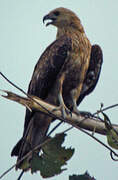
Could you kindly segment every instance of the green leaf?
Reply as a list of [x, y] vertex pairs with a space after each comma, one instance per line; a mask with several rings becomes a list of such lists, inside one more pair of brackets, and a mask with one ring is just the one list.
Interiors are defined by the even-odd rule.
[[26, 170], [28, 170], [30, 166], [30, 165], [27, 159], [24, 159], [22, 163], [20, 164], [19, 169]]
[[79, 175], [75, 175], [69, 176], [69, 180], [95, 180], [95, 178], [90, 176], [88, 173], [88, 172], [83, 173], [85, 174]]
[[115, 149], [118, 149], [118, 132], [113, 128], [110, 120], [106, 114], [102, 112], [103, 116], [104, 116], [104, 120], [106, 129], [107, 133], [106, 131], [107, 141], [109, 145], [110, 146]]
[[49, 141], [42, 146], [42, 150], [43, 152], [39, 157], [38, 154], [34, 153], [31, 162], [31, 172], [33, 173], [38, 171], [39, 170], [40, 170], [41, 176], [44, 178], [51, 177], [55, 175], [59, 174], [65, 170], [67, 169], [65, 169], [60, 168], [64, 165], [66, 165], [66, 161], [70, 159], [72, 156], [74, 152], [74, 149], [68, 148], [67, 150], [66, 148], [61, 146], [64, 141], [66, 134], [62, 133], [57, 135], [53, 138], [49, 138]]

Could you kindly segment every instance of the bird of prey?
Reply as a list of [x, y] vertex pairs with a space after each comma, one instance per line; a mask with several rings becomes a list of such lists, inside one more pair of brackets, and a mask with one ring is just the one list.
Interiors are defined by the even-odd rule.
[[[95, 46], [91, 46], [90, 42], [87, 37], [84, 30], [80, 20], [76, 14], [70, 10], [65, 8], [56, 8], [43, 17], [43, 21], [50, 20], [45, 26], [52, 25], [57, 27], [57, 31], [56, 40], [50, 45], [46, 49], [39, 59], [36, 65], [29, 85], [28, 92], [29, 95], [34, 95], [51, 104], [58, 106], [62, 112], [63, 117], [64, 116], [71, 111], [77, 113], [79, 113], [77, 106], [82, 101], [84, 97], [92, 91], [96, 85], [99, 75], [100, 71], [100, 67], [96, 66], [97, 62], [93, 62], [96, 57], [94, 50], [99, 54], [98, 51], [102, 52], [99, 47]], [[40, 112], [35, 111], [31, 112], [27, 108], [26, 112], [25, 119], [23, 136], [13, 149], [11, 155], [19, 156], [17, 160], [19, 160], [27, 153], [36, 146], [40, 144], [43, 140], [48, 130], [50, 124], [54, 118]], [[100, 54], [100, 60], [102, 55]], [[97, 67], [99, 68], [97, 71]]]

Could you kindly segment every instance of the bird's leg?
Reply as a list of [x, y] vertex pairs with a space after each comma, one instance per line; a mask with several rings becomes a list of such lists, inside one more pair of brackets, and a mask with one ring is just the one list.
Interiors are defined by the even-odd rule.
[[73, 109], [72, 107], [72, 112], [78, 115], [80, 115], [80, 112], [77, 108], [76, 100], [74, 99], [72, 99]]
[[92, 114], [90, 112], [84, 111], [79, 111], [77, 107], [76, 100], [73, 100], [73, 113], [77, 114], [78, 115], [84, 116], [86, 118], [92, 117]]
[[86, 111], [79, 111], [77, 107], [76, 100], [73, 99], [72, 102], [73, 107], [72, 108], [72, 112], [78, 115], [85, 116], [83, 117], [88, 118], [93, 117], [93, 116], [90, 112]]
[[72, 112], [78, 115], [80, 115], [80, 112], [77, 108], [77, 103], [76, 105], [78, 94], [80, 94], [81, 87], [77, 88], [79, 89], [75, 88], [77, 89], [72, 89], [70, 93], [70, 97], [71, 101], [70, 101], [72, 109]]
[[71, 113], [71, 111], [67, 108], [65, 104], [61, 93], [58, 94], [58, 99], [60, 104], [60, 108], [62, 113], [62, 115], [65, 119], [66, 115], [67, 113], [67, 115]]
[[77, 107], [77, 103], [75, 102], [77, 102], [75, 94], [76, 92], [77, 91], [73, 90], [72, 89], [70, 97], [71, 99], [72, 112], [78, 115], [81, 115], [85, 117], [86, 118], [93, 117], [93, 116], [90, 112], [84, 111], [79, 111]]
[[56, 89], [57, 102], [58, 100], [59, 107], [58, 107], [52, 110], [55, 111], [60, 110], [62, 114], [62, 116], [65, 120], [66, 116], [67, 115], [71, 113], [71, 112], [66, 106], [63, 99], [62, 94], [62, 84], [63, 84], [61, 79], [57, 81], [55, 91]]
[[59, 106], [57, 108], [53, 109], [52, 113], [53, 112], [59, 110], [61, 111], [62, 115], [62, 116], [65, 120], [66, 116], [66, 115], [71, 114], [71, 112], [66, 106], [63, 100], [62, 94], [59, 92], [58, 96]]
[[95, 116], [90, 113], [92, 112], [84, 111], [80, 111], [80, 115], [84, 116], [86, 118], [91, 118]]
[[77, 114], [78, 115], [84, 116], [85, 118], [89, 118], [94, 117], [90, 112], [86, 111], [79, 111], [77, 108], [76, 100], [73, 100], [73, 113]]

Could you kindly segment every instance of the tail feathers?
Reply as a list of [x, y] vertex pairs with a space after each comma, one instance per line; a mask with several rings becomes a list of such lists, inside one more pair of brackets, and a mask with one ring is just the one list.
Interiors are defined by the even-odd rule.
[[18, 156], [19, 154], [20, 149], [22, 142], [22, 137], [14, 147], [12, 150], [11, 155], [12, 156]]
[[[30, 151], [34, 149], [37, 146], [43, 142], [46, 137], [47, 132], [52, 119], [52, 117], [47, 116], [47, 115], [36, 112], [30, 121], [30, 123], [28, 125], [26, 132], [24, 136], [16, 145], [13, 149], [11, 155], [14, 156], [12, 155], [18, 156], [17, 161], [18, 162]], [[23, 161], [21, 161], [16, 167], [16, 169], [19, 168], [23, 165]], [[30, 154], [27, 158], [27, 159], [29, 162], [32, 157], [32, 154]], [[36, 151], [36, 153], [39, 153], [40, 149], [40, 146]]]
[[[30, 121], [28, 125], [26, 131], [25, 129], [24, 134], [23, 136], [13, 149], [11, 153], [11, 156], [18, 156], [17, 161], [16, 169], [24, 167], [24, 166], [23, 162], [25, 163], [24, 159], [23, 161], [21, 159], [28, 153], [32, 150], [37, 146], [38, 146], [43, 142], [46, 137], [47, 132], [50, 124], [53, 118], [46, 115], [42, 113], [37, 112], [36, 111], [30, 120]], [[27, 161], [30, 162], [31, 157], [32, 159], [32, 154], [31, 154], [26, 157]], [[35, 152], [35, 153], [39, 153], [39, 152], [41, 148], [39, 147]], [[26, 167], [26, 169], [24, 170], [26, 170], [30, 167]]]

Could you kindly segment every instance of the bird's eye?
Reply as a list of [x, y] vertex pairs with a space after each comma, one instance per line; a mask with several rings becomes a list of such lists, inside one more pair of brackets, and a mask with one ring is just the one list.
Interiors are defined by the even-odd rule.
[[58, 16], [60, 14], [59, 11], [55, 11], [54, 14], [56, 16]]

